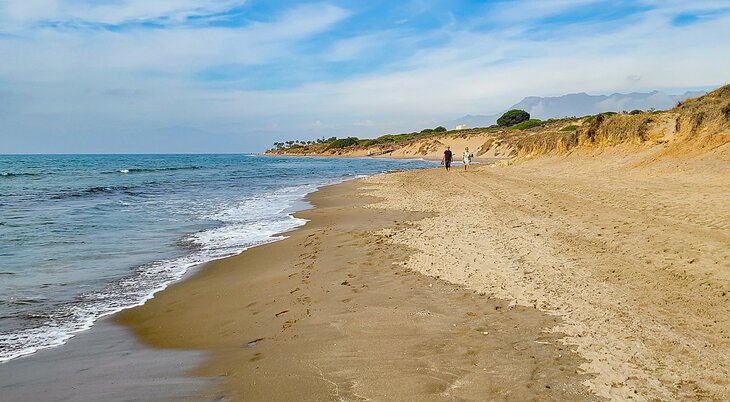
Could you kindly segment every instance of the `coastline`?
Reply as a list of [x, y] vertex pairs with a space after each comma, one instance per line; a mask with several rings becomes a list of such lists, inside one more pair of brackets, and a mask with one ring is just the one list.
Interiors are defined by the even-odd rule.
[[730, 257], [722, 246], [729, 240], [726, 146], [703, 156], [683, 160], [654, 158], [663, 148], [627, 147], [575, 153], [568, 158], [539, 158], [506, 167], [478, 166], [469, 172], [428, 169], [379, 175], [321, 189], [308, 197], [317, 208], [295, 215], [310, 221], [281, 240], [208, 265], [191, 279], [174, 285], [144, 306], [121, 313], [117, 320], [131, 327], [144, 342], [155, 347], [203, 350], [209, 357], [191, 374], [223, 380], [220, 386], [205, 391], [204, 396], [254, 399], [321, 398], [442, 399], [449, 396], [471, 399], [509, 395], [514, 399], [723, 399], [727, 397], [728, 311], [726, 264]]
[[[73, 157], [74, 165], [83, 165], [91, 173], [82, 180], [70, 180], [77, 172], [54, 157], [32, 159], [39, 166], [33, 170], [16, 161], [16, 172], [36, 172], [42, 180], [30, 175], [28, 192], [32, 193], [34, 186], [54, 186], [44, 195], [38, 194], [38, 206], [54, 203], [54, 223], [37, 225], [33, 217], [45, 212], [25, 208], [20, 204], [7, 203], [9, 216], [21, 223], [19, 232], [2, 226], [9, 245], [16, 240], [20, 246], [9, 250], [2, 276], [9, 279], [0, 286], [10, 297], [0, 307], [4, 327], [0, 333], [0, 362], [5, 362], [49, 348], [59, 347], [71, 338], [87, 331], [98, 319], [141, 304], [171, 283], [177, 281], [205, 262], [236, 254], [254, 245], [276, 240], [276, 235], [304, 223], [290, 216], [295, 210], [312, 207], [304, 201], [305, 195], [320, 186], [384, 171], [415, 168], [430, 164], [422, 161], [306, 160], [272, 164], [249, 157], [173, 155], [153, 158], [130, 156], [95, 158]], [[72, 234], [62, 223], [77, 209], [88, 213], [79, 218], [79, 225]], [[26, 237], [56, 246], [51, 250], [30, 247]], [[26, 186], [23, 176], [9, 182], [15, 186]], [[189, 187], [188, 177], [203, 179], [200, 184]], [[311, 170], [319, 174], [297, 174], [297, 170]], [[67, 254], [65, 247], [77, 247], [75, 254]], [[52, 278], [45, 280], [43, 272], [53, 272]], [[77, 286], [79, 277], [83, 277], [85, 286]], [[53, 171], [58, 163], [66, 168]], [[66, 186], [65, 177], [75, 184]], [[209, 184], [229, 181], [227, 185]], [[24, 277], [32, 278], [24, 285]], [[239, 186], [252, 188], [239, 190]], [[16, 303], [14, 297], [23, 298]]]
[[[507, 165], [479, 165], [465, 173], [457, 167], [447, 175], [442, 168], [380, 174], [320, 188], [306, 197], [315, 208], [295, 213], [308, 223], [283, 235], [286, 239], [251, 248], [240, 254], [204, 264], [139, 307], [116, 314], [64, 346], [1, 365], [9, 374], [17, 367], [39, 373], [32, 382], [15, 375], [0, 385], [19, 397], [33, 390], [72, 389], [76, 392], [97, 392], [109, 382], [116, 384], [107, 397], [132, 391], [162, 399], [355, 399], [422, 400], [503, 398], [580, 400], [727, 399], [730, 307], [727, 299], [729, 252], [721, 246], [730, 240], [727, 145], [690, 158], [657, 158], [663, 147], [622, 146], [618, 148], [577, 152], [565, 158], [543, 157]], [[113, 343], [131, 345], [117, 351], [132, 364], [151, 362], [150, 356], [160, 356], [160, 361], [147, 367], [143, 388], [131, 368], [115, 366], [115, 370], [88, 371], [77, 364], [117, 358], [101, 351]], [[131, 341], [126, 330], [116, 330], [117, 342], [102, 339], [118, 323], [129, 329], [143, 345]], [[54, 378], [58, 368], [77, 367], [76, 376]], [[102, 386], [73, 388], [88, 377]], [[91, 339], [92, 349], [77, 346]], [[56, 356], [48, 365], [44, 356]]]
[[451, 396], [477, 399], [486, 395], [510, 395], [514, 398], [592, 399], [583, 382], [590, 378], [578, 368], [584, 361], [559, 342], [560, 334], [544, 332], [558, 323], [559, 318], [528, 307], [515, 307], [465, 288], [402, 268], [414, 250], [387, 244], [387, 238], [373, 232], [406, 227], [429, 215], [403, 211], [379, 211], [363, 207], [378, 200], [362, 194], [361, 181], [351, 181], [321, 189], [308, 197], [316, 208], [295, 214], [310, 222], [286, 235], [287, 239], [252, 248], [237, 256], [211, 262], [187, 280], [172, 285], [143, 306], [121, 312], [114, 319], [130, 327], [143, 342], [154, 347], [204, 351], [208, 357], [191, 375], [221, 379], [220, 385], [202, 390], [200, 398], [261, 399], [328, 399], [335, 398], [440, 399]]

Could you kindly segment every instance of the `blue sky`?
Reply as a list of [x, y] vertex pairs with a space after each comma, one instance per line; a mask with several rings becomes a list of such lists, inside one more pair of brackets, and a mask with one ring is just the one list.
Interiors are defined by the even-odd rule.
[[167, 0], [0, 0], [0, 152], [258, 152], [274, 141], [348, 135], [364, 136], [418, 130], [468, 114], [489, 114], [501, 111], [526, 96], [554, 96], [573, 92], [604, 93], [659, 90], [678, 91], [719, 86], [730, 81], [730, 44], [722, 38], [730, 38], [730, 0], [710, 1], [645, 0], [641, 1], [553, 0], [495, 1], [414, 1]]

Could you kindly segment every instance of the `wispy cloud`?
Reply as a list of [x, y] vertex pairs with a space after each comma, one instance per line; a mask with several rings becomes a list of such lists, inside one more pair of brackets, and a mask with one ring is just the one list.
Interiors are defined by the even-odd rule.
[[190, 142], [191, 151], [258, 150], [275, 139], [291, 136], [358, 135], [417, 129], [468, 113], [492, 113], [530, 95], [558, 95], [569, 92], [605, 92], [700, 87], [727, 83], [730, 45], [716, 38], [730, 37], [729, 7], [716, 1], [671, 1], [610, 2], [598, 0], [560, 1], [414, 1], [393, 5], [389, 2], [276, 2], [219, 0], [121, 0], [110, 2], [79, 0], [7, 0], [0, 2], [0, 117], [0, 142], [11, 151], [33, 150], [90, 151], [118, 150], [112, 145], [122, 137], [129, 151], [145, 151], [146, 138], [167, 138], [176, 130], [210, 136], [207, 141]]
[[17, 29], [23, 27], [33, 26], [50, 22], [54, 22], [60, 25], [71, 24], [97, 24], [120, 25], [145, 21], [163, 24], [170, 24], [183, 22], [193, 17], [212, 16], [245, 4], [244, 0], [122, 0], [110, 2], [63, 0], [7, 0], [0, 3], [0, 14], [2, 21]]

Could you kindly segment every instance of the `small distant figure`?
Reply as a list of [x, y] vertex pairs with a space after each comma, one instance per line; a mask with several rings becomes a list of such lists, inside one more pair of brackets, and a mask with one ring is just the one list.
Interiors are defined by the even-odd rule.
[[442, 159], [441, 164], [445, 166], [447, 172], [450, 171], [451, 164], [453, 159], [453, 155], [451, 149], [450, 151], [450, 146], [447, 146]]
[[473, 154], [469, 152], [469, 148], [467, 147], [466, 147], [464, 152], [463, 153], [463, 157], [464, 171], [467, 171], [468, 167], [470, 164], [472, 160], [473, 156]]

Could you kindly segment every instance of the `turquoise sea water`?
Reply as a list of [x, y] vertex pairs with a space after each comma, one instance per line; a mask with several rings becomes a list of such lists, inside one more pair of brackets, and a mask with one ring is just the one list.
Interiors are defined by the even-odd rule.
[[0, 362], [63, 343], [75, 333], [90, 328], [99, 317], [142, 303], [191, 268], [204, 262], [238, 253], [250, 247], [274, 240], [277, 234], [304, 223], [290, 214], [306, 207], [302, 197], [320, 186], [356, 177], [394, 170], [432, 166], [431, 162], [409, 160], [266, 157], [250, 155], [0, 155]]

